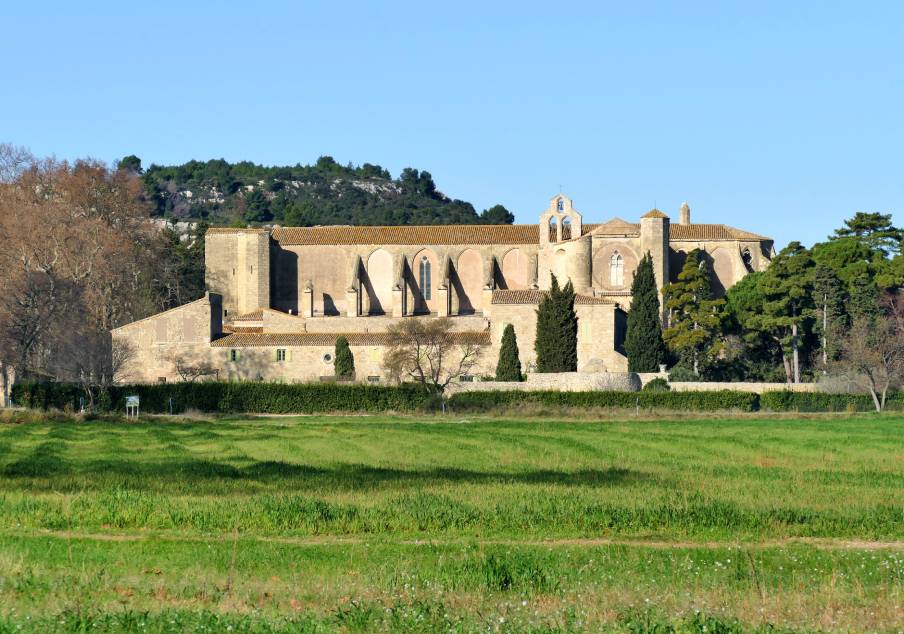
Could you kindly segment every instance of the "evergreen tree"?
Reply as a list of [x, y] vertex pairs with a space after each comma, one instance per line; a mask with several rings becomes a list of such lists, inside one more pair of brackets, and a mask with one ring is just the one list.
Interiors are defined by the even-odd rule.
[[830, 360], [836, 360], [839, 352], [838, 341], [848, 323], [848, 316], [845, 307], [845, 291], [843, 283], [833, 269], [826, 265], [817, 263], [814, 270], [814, 301], [817, 311], [816, 331], [819, 337], [822, 351], [822, 362], [824, 369]]
[[354, 366], [354, 358], [349, 346], [348, 340], [344, 336], [340, 336], [336, 339], [335, 348], [335, 358], [334, 362], [335, 376], [338, 378], [350, 378], [354, 376], [355, 369]]
[[848, 291], [849, 295], [848, 311], [853, 320], [863, 317], [870, 318], [876, 317], [880, 313], [879, 300], [879, 290], [866, 267], [860, 267], [858, 271], [850, 278]]
[[537, 354], [537, 372], [570, 372], [577, 370], [577, 318], [574, 308], [575, 295], [571, 281], [561, 288], [556, 277], [552, 274], [551, 289], [541, 301], [537, 311], [537, 326], [535, 344], [535, 350]]
[[888, 214], [857, 212], [854, 217], [845, 221], [845, 227], [835, 230], [835, 234], [828, 239], [832, 240], [843, 238], [854, 237], [872, 250], [880, 251], [885, 255], [894, 255], [901, 252], [901, 244], [904, 239], [904, 230], [894, 226], [892, 222], [892, 214]]
[[521, 372], [521, 367], [518, 348], [515, 331], [512, 325], [508, 324], [505, 328], [503, 333], [495, 377], [496, 381], [521, 381], [523, 378]]
[[814, 312], [813, 307], [814, 262], [808, 250], [796, 241], [791, 243], [780, 252], [759, 280], [762, 293], [765, 299], [761, 313], [754, 320], [758, 327], [767, 332], [781, 347], [787, 382], [800, 383], [800, 353], [801, 343]]
[[720, 311], [725, 302], [720, 299], [712, 299], [711, 282], [709, 269], [699, 250], [694, 249], [688, 255], [675, 283], [670, 284], [664, 289], [665, 303], [669, 316], [669, 327], [664, 330], [663, 338], [666, 345], [680, 356], [682, 361], [690, 364], [695, 375], [699, 376], [700, 360], [713, 350], [718, 335], [721, 322]]
[[662, 337], [660, 306], [651, 256], [648, 252], [641, 260], [637, 268], [632, 284], [632, 303], [627, 320], [627, 331], [624, 346], [628, 356], [629, 372], [658, 372], [660, 364], [665, 360], [665, 348]]

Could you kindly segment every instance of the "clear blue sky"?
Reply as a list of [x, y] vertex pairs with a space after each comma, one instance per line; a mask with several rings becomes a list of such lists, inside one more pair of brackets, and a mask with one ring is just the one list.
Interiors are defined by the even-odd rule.
[[688, 200], [697, 222], [723, 222], [776, 237], [779, 246], [794, 238], [809, 244], [822, 238], [857, 210], [895, 212], [898, 224], [904, 222], [904, 2], [626, 2], [574, 4], [562, 2], [419, 2], [370, 2], [20, 2], [3, 4], [3, 79], [0, 88], [0, 139], [63, 158], [88, 156], [109, 161], [134, 152], [147, 164], [214, 158], [276, 164], [308, 163], [325, 153], [344, 163], [379, 163], [396, 175], [407, 165], [430, 171], [442, 192], [483, 208], [500, 202], [515, 213], [518, 222], [532, 222], [561, 186], [590, 223], [618, 215], [632, 221], [655, 204], [675, 218], [681, 201]]

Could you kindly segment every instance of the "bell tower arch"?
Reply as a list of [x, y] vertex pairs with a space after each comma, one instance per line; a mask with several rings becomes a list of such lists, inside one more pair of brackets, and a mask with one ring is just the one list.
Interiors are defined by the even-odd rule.
[[563, 194], [559, 194], [551, 199], [549, 207], [541, 215], [539, 221], [539, 244], [544, 246], [580, 237], [582, 233], [582, 215], [574, 209], [572, 200]]

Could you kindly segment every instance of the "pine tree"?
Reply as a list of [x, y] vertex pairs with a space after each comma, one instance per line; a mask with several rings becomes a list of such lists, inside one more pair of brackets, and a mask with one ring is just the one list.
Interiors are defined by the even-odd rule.
[[537, 312], [537, 320], [535, 346], [537, 357], [537, 372], [570, 372], [577, 370], [577, 318], [574, 309], [575, 294], [570, 280], [563, 289], [559, 285], [557, 278], [553, 274], [550, 291], [541, 299]]
[[871, 277], [869, 270], [865, 266], [860, 268], [851, 278], [849, 284], [849, 296], [848, 311], [852, 319], [864, 317], [872, 319], [880, 313], [879, 300], [879, 289]]
[[350, 378], [354, 376], [355, 369], [354, 366], [354, 358], [349, 346], [348, 340], [344, 336], [340, 336], [336, 339], [335, 350], [335, 358], [334, 362], [335, 374], [336, 378]]
[[822, 362], [824, 369], [829, 361], [836, 360], [839, 352], [838, 339], [842, 335], [849, 322], [848, 316], [845, 306], [846, 299], [844, 285], [832, 268], [823, 264], [816, 264], [814, 271], [814, 303], [817, 309], [816, 331], [820, 339]]
[[522, 381], [521, 367], [516, 336], [513, 326], [509, 323], [505, 328], [503, 333], [495, 377], [496, 381]]
[[627, 320], [627, 331], [624, 346], [628, 356], [629, 372], [657, 372], [665, 357], [665, 348], [662, 337], [660, 307], [651, 255], [647, 253], [638, 265], [632, 284], [632, 303]]
[[796, 241], [791, 243], [778, 254], [759, 280], [759, 286], [764, 298], [762, 313], [753, 319], [753, 323], [760, 329], [767, 332], [781, 347], [787, 382], [800, 383], [800, 346], [814, 312], [813, 308], [814, 262], [808, 250]]
[[669, 327], [664, 330], [663, 339], [667, 346], [681, 357], [682, 361], [690, 364], [695, 375], [699, 376], [700, 359], [713, 351], [721, 322], [720, 311], [725, 302], [720, 299], [712, 300], [711, 281], [709, 269], [699, 250], [694, 249], [688, 255], [675, 283], [670, 284], [664, 289], [665, 303], [669, 316]]

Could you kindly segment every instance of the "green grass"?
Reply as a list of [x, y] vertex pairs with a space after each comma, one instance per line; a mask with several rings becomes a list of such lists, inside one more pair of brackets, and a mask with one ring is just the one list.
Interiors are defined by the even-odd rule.
[[319, 417], [254, 419], [52, 422], [0, 425], [0, 631], [183, 631], [374, 631], [745, 631], [774, 625], [799, 630], [901, 630], [904, 620], [904, 418], [885, 416], [791, 418], [743, 417], [733, 420], [589, 421]]

